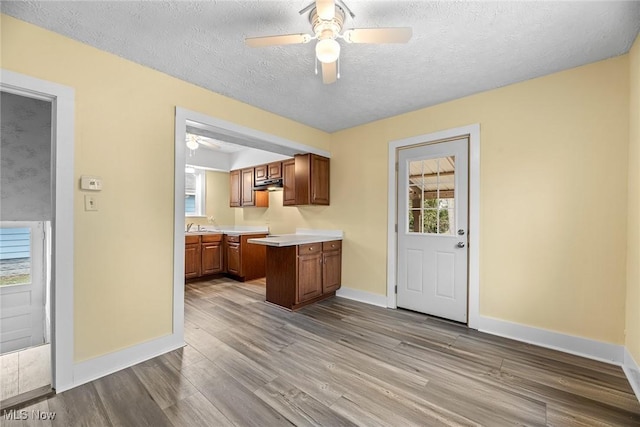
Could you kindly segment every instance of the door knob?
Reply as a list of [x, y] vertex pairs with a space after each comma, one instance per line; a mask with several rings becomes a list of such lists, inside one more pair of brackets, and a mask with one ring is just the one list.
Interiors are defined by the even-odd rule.
[[465, 247], [465, 243], [463, 242], [458, 242], [457, 245], [458, 248], [463, 248]]
[[459, 229], [457, 232], [458, 235], [463, 235], [465, 234], [465, 230], [463, 229]]

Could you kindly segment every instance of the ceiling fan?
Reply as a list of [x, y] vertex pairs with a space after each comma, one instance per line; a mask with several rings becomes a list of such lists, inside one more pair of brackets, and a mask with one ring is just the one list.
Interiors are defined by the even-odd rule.
[[342, 39], [349, 43], [367, 43], [372, 44], [395, 43], [407, 43], [412, 35], [412, 29], [407, 27], [385, 28], [370, 28], [350, 29], [342, 32], [346, 16], [345, 9], [353, 19], [355, 16], [341, 0], [317, 0], [300, 11], [301, 15], [310, 10], [309, 19], [314, 34], [294, 34], [260, 37], [245, 38], [246, 44], [251, 47], [261, 47], [292, 44], [305, 44], [317, 39], [315, 48], [316, 58], [316, 74], [318, 73], [317, 66], [317, 60], [321, 63], [323, 82], [327, 84], [334, 83], [340, 77], [339, 68], [340, 45], [336, 39]]

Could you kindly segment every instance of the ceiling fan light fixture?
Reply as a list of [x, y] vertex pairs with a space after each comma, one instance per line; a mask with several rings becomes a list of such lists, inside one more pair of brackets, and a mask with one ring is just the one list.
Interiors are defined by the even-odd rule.
[[317, 42], [315, 50], [316, 50], [316, 56], [319, 61], [323, 63], [331, 63], [335, 62], [338, 58], [340, 54], [340, 44], [334, 39], [328, 38], [330, 39], [324, 39]]
[[199, 145], [196, 137], [192, 135], [188, 135], [187, 137], [186, 144], [187, 148], [191, 149], [189, 150], [194, 150], [198, 149]]

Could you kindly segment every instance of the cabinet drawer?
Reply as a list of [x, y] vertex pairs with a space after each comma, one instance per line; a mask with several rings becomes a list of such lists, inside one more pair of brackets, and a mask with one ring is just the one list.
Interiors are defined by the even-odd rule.
[[308, 244], [298, 245], [298, 255], [304, 255], [317, 253], [321, 252], [322, 248], [322, 243], [310, 243], [312, 244]]
[[335, 240], [337, 241], [322, 242], [322, 247], [323, 251], [326, 251], [337, 250], [341, 249], [341, 243], [343, 243], [339, 240]]
[[200, 235], [185, 235], [185, 243], [186, 245], [191, 244], [195, 244], [200, 243]]
[[220, 242], [222, 239], [222, 234], [206, 234], [201, 236], [201, 242], [203, 243], [207, 243]]
[[227, 242], [235, 243], [239, 243], [240, 241], [240, 236], [238, 235], [227, 235], [226, 238]]

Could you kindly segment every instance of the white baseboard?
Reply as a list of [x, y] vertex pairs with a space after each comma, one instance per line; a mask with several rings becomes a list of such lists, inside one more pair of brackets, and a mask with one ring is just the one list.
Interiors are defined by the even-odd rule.
[[387, 299], [386, 295], [382, 295], [345, 287], [344, 286], [336, 291], [336, 296], [357, 301], [373, 305], [382, 307], [387, 308]]
[[629, 351], [625, 347], [624, 356], [624, 360], [623, 369], [628, 379], [635, 394], [640, 402], [640, 366], [636, 360], [633, 357]]
[[604, 362], [621, 366], [624, 361], [624, 346], [594, 340], [533, 327], [484, 316], [480, 316], [478, 330], [495, 335], [501, 336], [528, 343]]
[[73, 370], [73, 384], [65, 389], [56, 389], [57, 393], [73, 388], [134, 365], [173, 350], [183, 347], [185, 344], [181, 334], [172, 334], [118, 351], [75, 364]]

